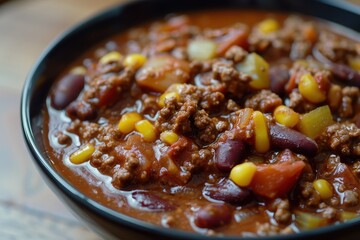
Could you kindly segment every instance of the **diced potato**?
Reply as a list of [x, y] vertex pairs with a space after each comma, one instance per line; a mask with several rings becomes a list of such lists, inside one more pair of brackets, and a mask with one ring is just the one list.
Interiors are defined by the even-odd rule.
[[190, 68], [188, 63], [182, 60], [176, 58], [169, 55], [159, 55], [149, 59], [136, 75], [136, 81], [139, 86], [150, 89], [154, 91], [160, 92], [164, 92], [167, 88], [173, 84], [178, 83], [186, 83], [190, 76]]
[[87, 143], [78, 150], [71, 154], [69, 158], [72, 163], [75, 164], [80, 164], [85, 162], [89, 160], [95, 150], [94, 146], [92, 144], [88, 143]]
[[257, 89], [266, 89], [270, 87], [269, 70], [269, 65], [262, 57], [255, 53], [251, 53], [246, 56], [246, 57], [244, 61], [236, 65], [237, 70], [245, 73], [251, 76], [252, 80], [249, 84], [252, 88]]
[[302, 116], [298, 125], [298, 128], [302, 133], [311, 138], [314, 139], [320, 135], [329, 125], [333, 124], [333, 120], [332, 116], [331, 111], [328, 105], [324, 105], [326, 106], [319, 107], [307, 113]]
[[347, 211], [343, 211], [342, 213], [341, 211], [340, 217], [342, 221], [348, 221], [353, 219], [359, 217], [359, 214], [358, 214], [354, 212]]
[[327, 223], [327, 219], [324, 218], [319, 215], [298, 211], [297, 211], [295, 215], [295, 221], [298, 226], [301, 230], [309, 230], [321, 227], [321, 226], [325, 226]]
[[217, 47], [216, 43], [210, 40], [202, 39], [198, 40], [191, 41], [188, 45], [187, 50], [188, 55], [191, 60], [198, 60], [200, 61], [213, 59], [216, 55]]

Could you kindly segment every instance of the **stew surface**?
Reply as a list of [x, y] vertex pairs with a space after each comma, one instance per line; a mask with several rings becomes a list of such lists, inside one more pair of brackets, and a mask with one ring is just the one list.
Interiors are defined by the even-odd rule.
[[310, 18], [258, 11], [216, 10], [168, 16], [164, 19], [120, 33], [76, 59], [58, 79], [50, 93], [43, 111], [44, 124], [43, 137], [51, 162], [60, 174], [80, 191], [101, 204], [127, 215], [168, 228], [175, 228], [210, 235], [219, 234], [245, 236], [295, 233], [353, 219], [360, 215], [359, 189], [360, 167], [360, 40], [345, 34], [344, 30]]

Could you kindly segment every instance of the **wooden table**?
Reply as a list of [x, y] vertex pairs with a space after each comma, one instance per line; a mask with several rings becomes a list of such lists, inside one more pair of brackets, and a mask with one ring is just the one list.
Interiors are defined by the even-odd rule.
[[45, 47], [58, 35], [69, 27], [95, 13], [123, 0], [18, 0], [4, 2], [0, 0], [0, 125], [0, 239], [4, 240], [13, 239], [100, 239], [94, 233], [84, 227], [55, 196], [45, 184], [34, 166], [26, 149], [21, 132], [20, 121], [20, 96], [25, 77], [36, 60]]

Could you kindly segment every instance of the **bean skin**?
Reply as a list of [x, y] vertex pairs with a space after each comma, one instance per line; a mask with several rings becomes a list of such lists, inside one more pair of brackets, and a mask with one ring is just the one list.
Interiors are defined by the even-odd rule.
[[51, 98], [51, 106], [58, 110], [61, 110], [67, 107], [70, 103], [76, 99], [82, 90], [84, 86], [85, 80], [84, 75], [74, 74], [69, 74], [60, 79], [60, 80], [56, 85], [52, 95]]
[[289, 71], [287, 67], [281, 65], [279, 66], [270, 67], [270, 69], [269, 73], [271, 81], [270, 82], [270, 87], [271, 91], [281, 96], [285, 91], [285, 86], [288, 81], [290, 78]]
[[252, 197], [252, 193], [249, 189], [240, 187], [230, 180], [225, 178], [222, 178], [218, 183], [211, 185], [206, 185], [203, 190], [203, 195], [210, 198], [221, 201], [223, 201], [230, 204], [237, 205], [244, 205], [250, 202]]
[[231, 222], [232, 218], [232, 209], [226, 205], [216, 204], [209, 204], [197, 211], [195, 215], [194, 221], [196, 225], [197, 226], [201, 228], [213, 229], [227, 224]]
[[245, 146], [243, 142], [241, 140], [231, 139], [227, 139], [224, 141], [219, 141], [219, 145], [215, 152], [215, 163], [217, 168], [221, 171], [227, 172], [231, 170], [241, 159], [244, 154], [245, 150]]
[[272, 147], [282, 149], [289, 149], [294, 152], [309, 156], [313, 156], [317, 154], [318, 148], [317, 143], [313, 140], [306, 136], [301, 133], [289, 128], [275, 124], [270, 125], [270, 133], [271, 143]]
[[177, 206], [162, 198], [156, 195], [149, 192], [133, 192], [131, 195], [132, 199], [136, 201], [136, 204], [142, 208], [144, 208], [155, 211], [170, 211], [175, 210]]
[[331, 63], [330, 65], [330, 69], [337, 78], [342, 81], [346, 84], [352, 86], [360, 87], [360, 73], [359, 73], [356, 71], [345, 65], [341, 64]]

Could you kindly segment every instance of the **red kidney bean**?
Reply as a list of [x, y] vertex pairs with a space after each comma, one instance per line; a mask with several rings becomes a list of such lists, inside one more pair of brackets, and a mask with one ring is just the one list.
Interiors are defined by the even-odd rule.
[[330, 60], [325, 56], [316, 48], [314, 48], [313, 51], [313, 56], [319, 61], [325, 64], [339, 80], [343, 81], [346, 84], [352, 86], [360, 87], [360, 73], [359, 73], [348, 66], [343, 64], [335, 63]]
[[318, 148], [317, 144], [315, 141], [299, 132], [289, 128], [275, 124], [270, 125], [270, 131], [271, 145], [275, 148], [284, 149], [288, 148], [294, 152], [309, 156], [313, 156], [317, 154]]
[[230, 180], [225, 178], [222, 178], [218, 183], [211, 185], [206, 185], [203, 189], [203, 195], [210, 198], [217, 200], [223, 201], [230, 204], [237, 205], [245, 205], [245, 204], [250, 202], [252, 197], [252, 193], [249, 189], [240, 187]]
[[224, 141], [219, 141], [218, 143], [218, 147], [215, 152], [215, 158], [214, 158], [216, 166], [219, 170], [224, 171], [230, 171], [241, 159], [244, 154], [245, 150], [245, 146], [243, 142], [241, 140], [231, 139], [227, 139], [223, 142]]
[[99, 105], [100, 106], [110, 105], [114, 103], [115, 103], [116, 100], [119, 94], [117, 92], [116, 87], [112, 86], [101, 86], [98, 93]]
[[330, 69], [333, 73], [338, 79], [343, 81], [346, 84], [352, 86], [360, 87], [360, 73], [343, 64], [330, 63]]
[[60, 79], [60, 80], [56, 85], [51, 97], [51, 101], [52, 107], [53, 107], [58, 110], [61, 110], [68, 106], [70, 103], [76, 99], [82, 90], [84, 86], [85, 81], [84, 79], [84, 75], [74, 74], [69, 74]]
[[131, 196], [136, 202], [136, 204], [142, 208], [144, 208], [155, 211], [171, 211], [175, 209], [176, 209], [176, 205], [156, 195], [149, 192], [143, 192], [137, 191], [139, 192], [132, 192]]
[[231, 222], [232, 216], [232, 209], [226, 205], [216, 204], [209, 204], [197, 211], [195, 215], [194, 221], [196, 225], [197, 226], [201, 228], [206, 228], [211, 229], [225, 225]]
[[288, 68], [284, 65], [280, 65], [278, 66], [270, 67], [269, 76], [270, 74], [270, 87], [271, 91], [279, 95], [282, 95], [285, 91], [285, 86], [288, 81], [290, 78], [290, 76]]

